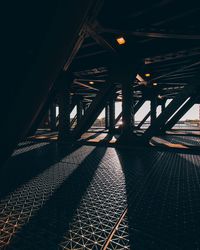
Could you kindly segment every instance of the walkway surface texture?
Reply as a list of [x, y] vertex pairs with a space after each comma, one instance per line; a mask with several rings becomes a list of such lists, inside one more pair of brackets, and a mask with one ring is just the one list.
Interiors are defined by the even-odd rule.
[[185, 151], [181, 152], [158, 151], [154, 149], [118, 149], [110, 147], [100, 147], [80, 145], [69, 150], [59, 146], [54, 142], [29, 140], [19, 144], [17, 149], [4, 167], [0, 171], [0, 249], [40, 250], [45, 249], [128, 249], [149, 250], [180, 249], [195, 250], [200, 249], [200, 156], [196, 154], [189, 154]]

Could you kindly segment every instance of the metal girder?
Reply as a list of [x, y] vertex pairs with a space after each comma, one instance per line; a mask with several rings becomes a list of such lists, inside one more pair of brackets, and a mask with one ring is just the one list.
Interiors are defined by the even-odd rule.
[[108, 129], [110, 125], [109, 114], [110, 113], [109, 106], [110, 105], [106, 104], [105, 109], [105, 129]]
[[73, 95], [71, 99], [70, 114], [72, 112], [77, 103], [77, 97]]
[[151, 99], [150, 104], [151, 118], [151, 124], [154, 123], [155, 119], [156, 121], [157, 113], [157, 101], [156, 96], [153, 96]]
[[95, 56], [95, 60], [91, 58], [78, 58], [80, 59], [75, 58], [70, 68], [73, 72], [77, 72], [77, 71], [81, 72], [86, 71], [90, 71], [90, 69], [95, 69], [93, 70], [100, 68], [106, 68], [110, 62], [111, 60], [110, 53], [106, 53], [102, 54], [102, 53]]
[[111, 97], [109, 101], [109, 132], [111, 133], [113, 132], [115, 128], [115, 123], [116, 125], [115, 120], [115, 100], [116, 96], [115, 95], [111, 96]]
[[[142, 106], [146, 100], [142, 98], [143, 99], [141, 99], [135, 104], [134, 109], [134, 113], [136, 114]], [[120, 114], [116, 117], [115, 122], [115, 124], [117, 124], [121, 118], [122, 116], [122, 112], [120, 112]]]
[[83, 109], [82, 98], [78, 98], [77, 103], [77, 124], [78, 126], [81, 121], [83, 114]]
[[173, 39], [190, 40], [200, 40], [200, 36], [198, 33], [197, 35], [195, 34], [176, 33], [164, 32], [147, 30], [145, 31], [129, 30], [110, 28], [103, 28], [102, 31], [103, 32], [111, 33], [116, 34], [126, 34], [141, 37], [159, 38], [169, 39]]
[[171, 74], [170, 77], [177, 77], [182, 76], [183, 78], [188, 77], [192, 77], [196, 71], [193, 71], [189, 72], [182, 72]]
[[[135, 57], [135, 61], [138, 61], [139, 53], [135, 46], [132, 47], [131, 54], [128, 46], [122, 46], [118, 48], [118, 53], [111, 56], [108, 64], [109, 66], [110, 74], [104, 89], [100, 92], [99, 92], [94, 100], [91, 104], [81, 121], [80, 126], [77, 126], [74, 131], [74, 137], [79, 138], [86, 130], [90, 128], [98, 116], [100, 112], [104, 107], [113, 94], [114, 87], [113, 84], [116, 83], [122, 83], [122, 92], [126, 92], [125, 96], [132, 102], [132, 95], [133, 91], [129, 92], [130, 88], [125, 87], [131, 85], [132, 90], [132, 83], [136, 77], [139, 65], [135, 65], [133, 62], [132, 53], [134, 53]], [[123, 114], [123, 119], [126, 119], [127, 123], [126, 122], [123, 124], [130, 124], [128, 123], [130, 113], [129, 111], [129, 103], [128, 103]]]
[[99, 67], [95, 67], [89, 68], [91, 67], [86, 68], [85, 70], [83, 69], [79, 71], [77, 71], [73, 73], [77, 78], [84, 77], [91, 77], [89, 76], [95, 77], [99, 77], [97, 76], [104, 74], [102, 75], [106, 75], [108, 73], [108, 69], [105, 67], [101, 67], [97, 66]]
[[151, 64], [163, 62], [171, 60], [174, 60], [196, 56], [200, 55], [200, 49], [199, 47], [188, 50], [184, 50], [178, 51], [174, 53], [169, 53], [162, 55], [157, 56], [150, 58], [146, 58], [145, 57], [144, 62], [146, 65]]
[[[81, 0], [67, 1], [61, 0], [56, 10], [56, 14], [52, 22], [42, 46], [40, 48], [40, 54], [38, 54], [36, 61], [29, 72], [28, 71], [25, 80], [23, 74], [20, 81], [25, 83], [21, 89], [18, 85], [18, 93], [7, 111], [8, 114], [2, 122], [1, 120], [1, 131], [5, 131], [1, 139], [0, 147], [4, 149], [4, 151], [0, 156], [0, 162], [1, 164], [7, 159], [14, 149], [19, 141], [26, 135], [34, 123], [47, 99], [56, 79], [63, 67], [67, 70], [84, 39], [84, 33], [82, 32], [85, 24], [90, 18], [92, 12], [96, 14], [96, 9], [98, 5], [102, 4], [102, 1], [86, 0]], [[15, 122], [16, 126], [13, 126], [13, 119]]]
[[158, 2], [157, 1], [154, 5], [153, 2], [151, 6], [147, 8], [143, 8], [142, 10], [135, 12], [130, 15], [129, 14], [129, 18], [135, 18], [140, 17], [140, 18], [150, 13], [151, 14], [153, 14], [153, 11], [159, 11], [159, 8], [163, 7], [172, 2], [174, 0], [163, 0]]
[[[46, 115], [47, 115], [48, 110], [50, 107], [51, 103], [55, 101], [56, 103], [56, 97], [58, 93], [60, 87], [64, 84], [63, 80], [65, 76], [65, 73], [63, 72], [61, 72], [56, 80], [52, 89], [50, 92], [48, 97], [45, 103], [40, 111], [40, 112], [35, 121], [32, 125], [28, 132], [29, 133], [25, 136], [30, 136], [34, 135], [36, 131], [40, 125], [45, 116]], [[56, 119], [56, 127], [58, 127], [58, 120], [59, 116], [57, 116]]]
[[134, 109], [135, 115], [137, 113], [144, 103], [145, 103], [146, 99], [141, 98], [135, 105]]
[[105, 107], [105, 128], [108, 129], [111, 134], [114, 131], [115, 127], [115, 95], [112, 95], [110, 99]]
[[136, 128], [136, 129], [140, 129], [145, 122], [150, 116], [151, 115], [151, 111], [149, 111], [141, 121]]
[[95, 57], [98, 55], [104, 54], [108, 51], [104, 50], [100, 50], [98, 51], [92, 52], [85, 54], [77, 56], [76, 57], [75, 59], [78, 60], [79, 59], [83, 59], [90, 58], [90, 60], [92, 56], [96, 56]]
[[81, 47], [82, 48], [86, 48], [94, 46], [96, 46], [96, 42], [92, 42], [86, 43], [84, 42]]
[[[76, 97], [72, 97], [71, 102], [70, 109], [70, 113], [71, 113], [76, 105], [76, 101], [77, 101]], [[59, 113], [58, 116], [56, 118], [56, 126], [58, 129], [59, 123]]]
[[88, 24], [87, 29], [88, 34], [96, 41], [97, 45], [98, 44], [105, 49], [110, 52], [116, 54], [114, 53], [118, 53], [117, 52], [114, 47], [110, 44], [100, 35], [90, 26]]
[[192, 14], [196, 12], [199, 12], [200, 8], [193, 8], [195, 9], [190, 9], [182, 12], [173, 16], [168, 17], [168, 18], [157, 22], [152, 25], [154, 26], [159, 26], [164, 24], [169, 23], [173, 21], [177, 20]]
[[73, 118], [70, 123], [70, 127], [72, 128], [75, 123], [76, 121], [77, 123], [77, 113]]
[[145, 139], [149, 139], [154, 135], [160, 132], [161, 129], [174, 113], [179, 109], [181, 105], [183, 105], [186, 100], [195, 92], [195, 86], [193, 85], [184, 88], [180, 94], [175, 97], [165, 109], [156, 119], [149, 127], [145, 132], [142, 137]]
[[[66, 143], [71, 141], [70, 122], [70, 111], [71, 107], [70, 100], [71, 95], [70, 94], [70, 90], [72, 82], [71, 79], [65, 79], [64, 77], [62, 87], [59, 92], [58, 96], [59, 112], [59, 119], [58, 132], [58, 136], [59, 142]], [[63, 84], [66, 83], [68, 84]]]
[[98, 91], [100, 90], [87, 84], [81, 82], [76, 79], [74, 79], [73, 83], [77, 84], [77, 85], [93, 90]]
[[173, 75], [175, 73], [181, 72], [186, 69], [192, 68], [200, 65], [200, 61], [199, 60], [189, 65], [184, 66], [178, 69], [162, 75], [161, 75], [157, 77], [154, 77], [154, 78], [150, 80], [153, 81], [163, 78]]
[[55, 131], [56, 129], [56, 104], [53, 102], [50, 106], [49, 113], [50, 127], [51, 131]]
[[165, 109], [166, 101], [164, 98], [161, 102], [161, 112], [164, 112]]
[[118, 123], [122, 116], [122, 112], [120, 112], [118, 116], [117, 116], [115, 120], [115, 124], [117, 124]]
[[[95, 77], [97, 78], [93, 77], [89, 79], [84, 79], [86, 78], [80, 79], [75, 79], [75, 80], [83, 82], [87, 82], [92, 81], [96, 83], [96, 82], [99, 83], [103, 83], [107, 80], [103, 79], [99, 79], [101, 78], [101, 76], [99, 77]], [[102, 76], [105, 77], [105, 76], [106, 75]]]
[[33, 136], [41, 124], [41, 123], [46, 115], [47, 115], [48, 110], [50, 106], [50, 103], [54, 101], [53, 100], [55, 97], [54, 93], [52, 92], [54, 91], [52, 91], [49, 98], [48, 99], [42, 108], [34, 123], [32, 125], [27, 133], [27, 134], [24, 135], [24, 137], [29, 136]]
[[114, 93], [113, 92], [113, 84], [109, 83], [97, 94], [97, 96], [96, 97], [90, 105], [87, 110], [85, 114], [75, 128], [73, 132], [73, 137], [76, 139], [80, 138], [82, 134], [88, 130], [92, 125], [99, 115], [107, 103], [108, 101]]
[[[134, 107], [133, 88], [133, 84], [132, 86], [130, 79], [130, 75], [127, 74], [127, 79], [125, 78], [123, 83], [122, 86], [122, 119], [123, 123], [122, 132], [124, 142], [126, 139], [124, 138], [128, 136], [133, 132], [134, 124], [134, 116], [135, 112]], [[122, 137], [122, 135], [120, 138], [121, 141]], [[136, 76], [136, 71], [135, 73], [135, 78]], [[126, 72], [129, 73], [131, 72]]]
[[199, 97], [196, 97], [192, 96], [178, 111], [168, 122], [167, 120], [167, 123], [162, 127], [161, 132], [164, 132], [171, 129], [182, 117], [195, 103], [195, 100]]

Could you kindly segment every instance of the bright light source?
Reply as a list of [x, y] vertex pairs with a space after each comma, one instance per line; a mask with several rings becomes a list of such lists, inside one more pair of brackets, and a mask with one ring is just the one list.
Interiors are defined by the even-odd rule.
[[157, 83], [153, 83], [153, 86], [157, 86], [158, 84]]
[[145, 77], [150, 77], [152, 75], [149, 73], [145, 73]]
[[125, 39], [122, 37], [120, 37], [116, 39], [117, 43], [120, 45], [122, 45], [126, 43]]
[[89, 81], [89, 84], [94, 84], [94, 81]]

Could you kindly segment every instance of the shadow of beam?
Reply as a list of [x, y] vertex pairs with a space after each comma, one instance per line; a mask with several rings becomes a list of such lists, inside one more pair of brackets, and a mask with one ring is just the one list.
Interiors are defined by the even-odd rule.
[[8, 193], [13, 192], [19, 187], [28, 181], [41, 173], [47, 169], [52, 165], [60, 161], [64, 157], [68, 155], [80, 147], [80, 144], [70, 148], [60, 146], [56, 143], [50, 143], [50, 144], [26, 152], [21, 154], [16, 155], [10, 158], [4, 166], [0, 170], [0, 199], [3, 199]]
[[172, 249], [179, 249], [177, 242], [173, 237], [173, 233], [169, 234], [169, 229], [173, 228], [173, 218], [167, 218], [166, 213], [170, 212], [166, 210], [168, 209], [168, 202], [170, 205], [170, 200], [165, 200], [166, 196], [166, 192], [172, 193], [176, 190], [168, 190], [169, 186], [171, 172], [170, 171], [173, 165], [172, 157], [170, 157], [170, 153], [157, 152], [153, 150], [130, 150], [116, 149], [122, 166], [125, 178], [128, 208], [128, 225], [130, 248], [136, 250], [149, 250]]
[[[65, 161], [57, 163], [61, 165], [63, 170], [60, 172], [54, 174], [62, 177], [68, 169], [72, 168], [73, 170], [69, 176], [66, 176], [66, 178], [59, 187], [39, 210], [34, 215], [34, 216], [28, 219], [25, 224], [13, 237], [8, 246], [8, 248], [32, 249], [58, 249], [58, 245], [61, 241], [64, 234], [69, 230], [69, 224], [73, 218], [73, 216], [80, 203], [82, 198], [91, 182], [96, 170], [104, 155], [107, 148], [95, 148], [84, 160], [80, 165], [70, 164]], [[48, 190], [48, 192], [52, 192], [52, 190]], [[56, 177], [52, 177], [53, 180]]]

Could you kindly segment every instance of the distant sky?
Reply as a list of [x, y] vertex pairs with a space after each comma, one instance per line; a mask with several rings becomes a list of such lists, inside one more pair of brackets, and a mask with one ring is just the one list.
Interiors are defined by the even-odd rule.
[[[192, 119], [199, 119], [199, 106], [200, 105], [196, 104], [181, 118], [181, 120]], [[135, 120], [138, 121], [142, 120], [143, 118], [148, 112], [150, 108], [150, 102], [148, 101], [146, 101], [139, 111], [140, 112], [137, 112], [135, 116]], [[120, 112], [122, 108], [121, 107], [121, 102], [117, 102], [115, 105], [115, 112], [116, 118]], [[105, 108], [101, 113], [99, 117], [100, 118], [106, 117], [105, 116]], [[75, 107], [71, 114], [71, 118], [72, 116], [73, 118], [76, 113], [76, 107]], [[157, 109], [157, 115], [159, 115], [160, 111], [160, 105]], [[166, 104], [167, 106], [171, 100], [168, 100]], [[58, 110], [57, 111], [58, 113]]]

